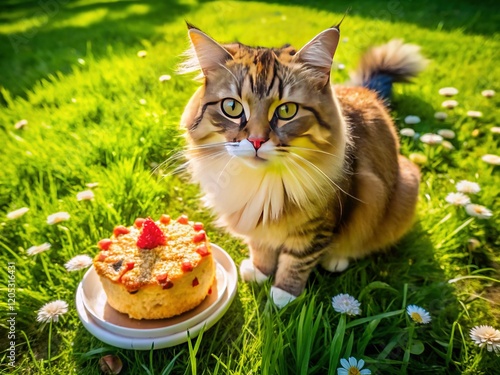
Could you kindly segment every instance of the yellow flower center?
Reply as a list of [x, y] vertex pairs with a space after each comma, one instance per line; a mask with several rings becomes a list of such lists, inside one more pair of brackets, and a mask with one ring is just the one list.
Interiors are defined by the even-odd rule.
[[416, 312], [412, 312], [411, 314], [411, 318], [416, 322], [418, 323], [422, 323], [423, 321], [423, 320], [420, 314]]
[[348, 375], [359, 375], [361, 374], [358, 368], [356, 367], [350, 367], [348, 371]]

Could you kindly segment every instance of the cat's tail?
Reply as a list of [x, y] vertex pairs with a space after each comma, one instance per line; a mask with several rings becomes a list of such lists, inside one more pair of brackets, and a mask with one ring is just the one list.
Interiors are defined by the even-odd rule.
[[386, 101], [390, 100], [393, 82], [408, 82], [424, 69], [428, 62], [420, 53], [420, 46], [409, 44], [404, 44], [402, 40], [395, 39], [383, 45], [371, 48], [362, 57], [356, 71], [351, 74], [351, 83], [356, 86], [362, 86], [377, 92], [380, 98]]

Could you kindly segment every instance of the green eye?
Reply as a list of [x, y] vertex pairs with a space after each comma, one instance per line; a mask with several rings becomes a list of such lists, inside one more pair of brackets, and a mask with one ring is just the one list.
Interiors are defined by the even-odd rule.
[[227, 117], [232, 118], [234, 119], [239, 118], [243, 115], [243, 107], [241, 103], [234, 99], [230, 98], [227, 98], [223, 100], [221, 104], [221, 108], [223, 112]]
[[297, 114], [298, 110], [298, 106], [296, 103], [288, 102], [290, 103], [285, 103], [276, 108], [275, 113], [278, 118], [282, 120], [289, 120], [291, 119]]

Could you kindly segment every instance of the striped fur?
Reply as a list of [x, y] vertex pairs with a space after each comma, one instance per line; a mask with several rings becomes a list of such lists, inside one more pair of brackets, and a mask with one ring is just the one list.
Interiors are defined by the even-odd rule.
[[[274, 290], [283, 291], [282, 296], [298, 296], [303, 290], [310, 272], [319, 262], [328, 270], [339, 270], [351, 258], [358, 258], [394, 243], [410, 228], [418, 191], [419, 173], [416, 167], [398, 154], [398, 140], [391, 120], [384, 106], [374, 93], [362, 88], [333, 88], [330, 84], [330, 69], [340, 32], [336, 27], [325, 30], [298, 51], [289, 46], [278, 48], [249, 47], [239, 43], [222, 45], [190, 25], [189, 34], [192, 46], [188, 59], [180, 69], [184, 72], [198, 72], [204, 83], [191, 98], [181, 119], [189, 145], [187, 153], [191, 175], [203, 190], [205, 203], [217, 214], [219, 223], [249, 244], [251, 263], [259, 275], [274, 275]], [[284, 119], [279, 108], [286, 114], [296, 107], [285, 103], [296, 103], [298, 110], [292, 118]]]

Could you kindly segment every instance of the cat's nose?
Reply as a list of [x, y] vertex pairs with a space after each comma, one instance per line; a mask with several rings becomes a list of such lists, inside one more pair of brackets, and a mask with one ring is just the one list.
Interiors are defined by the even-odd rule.
[[256, 151], [257, 150], [261, 147], [262, 144], [266, 142], [269, 138], [259, 137], [253, 137], [251, 136], [247, 138], [248, 141], [252, 143]]

